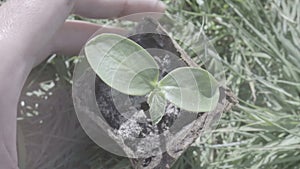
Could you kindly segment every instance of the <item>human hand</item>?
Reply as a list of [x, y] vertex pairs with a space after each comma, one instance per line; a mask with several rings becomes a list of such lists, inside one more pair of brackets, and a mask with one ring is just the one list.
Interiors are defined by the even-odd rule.
[[[64, 22], [69, 14], [73, 12], [85, 17], [96, 18], [112, 18], [139, 12], [162, 12], [165, 6], [157, 0], [53, 0], [49, 1], [41, 0], [24, 0], [21, 2], [17, 0], [10, 0], [0, 7], [0, 47], [1, 51], [0, 74], [0, 169], [17, 169], [16, 132], [16, 115], [18, 102], [21, 91], [27, 77], [34, 65], [38, 64], [48, 56], [53, 53], [57, 52], [64, 55], [74, 55], [79, 53], [79, 51], [91, 35], [98, 30], [102, 26], [88, 23], [71, 21]], [[116, 28], [104, 28], [103, 31], [108, 32], [115, 32], [120, 30]]]

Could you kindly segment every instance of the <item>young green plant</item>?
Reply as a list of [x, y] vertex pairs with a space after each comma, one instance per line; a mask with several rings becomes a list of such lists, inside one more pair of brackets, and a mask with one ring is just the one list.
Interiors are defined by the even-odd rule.
[[183, 67], [173, 70], [160, 80], [159, 77], [159, 66], [150, 54], [142, 47], [130, 39], [114, 34], [101, 34], [89, 40], [85, 47], [85, 53], [88, 61], [91, 67], [96, 73], [106, 84], [122, 93], [135, 96], [143, 96], [147, 95], [148, 99], [147, 101], [150, 107], [149, 112], [153, 123], [156, 124], [161, 120], [164, 114], [167, 103], [167, 100], [183, 110], [194, 112], [208, 112], [213, 110], [217, 105], [219, 97], [219, 93], [218, 84], [214, 77], [207, 71], [201, 68]]

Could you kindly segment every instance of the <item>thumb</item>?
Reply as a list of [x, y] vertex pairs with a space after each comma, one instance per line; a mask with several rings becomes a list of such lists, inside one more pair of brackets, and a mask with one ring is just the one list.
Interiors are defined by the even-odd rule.
[[[18, 0], [10, 0], [2, 5], [0, 11], [0, 20], [3, 22], [0, 22], [0, 46], [4, 49], [4, 53], [10, 54], [10, 57], [19, 57], [15, 59], [24, 59], [29, 62], [34, 62], [35, 58], [31, 57], [34, 56], [38, 49], [46, 45], [51, 39], [64, 22], [68, 16], [72, 9], [76, 1], [72, 0], [53, 0], [49, 1], [39, 0], [24, 0], [21, 2]], [[25, 58], [19, 58], [21, 57], [27, 57]]]

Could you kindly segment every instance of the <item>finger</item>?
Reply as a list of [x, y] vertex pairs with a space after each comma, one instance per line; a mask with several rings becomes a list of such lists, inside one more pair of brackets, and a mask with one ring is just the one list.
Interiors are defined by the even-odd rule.
[[53, 52], [65, 55], [70, 56], [78, 55], [80, 51], [89, 38], [97, 31], [97, 34], [106, 33], [114, 33], [124, 35], [128, 32], [123, 29], [97, 25], [98, 24], [93, 24], [85, 22], [75, 21], [67, 21], [54, 37], [53, 42], [53, 46], [52, 50]]
[[163, 12], [165, 9], [165, 4], [158, 0], [81, 0], [77, 2], [75, 6], [74, 13], [85, 17], [94, 18], [114, 18], [128, 15], [136, 13], [147, 12]]
[[[2, 47], [7, 47], [5, 52], [20, 58], [17, 59], [25, 59], [29, 63], [37, 58], [31, 57], [38, 51], [36, 50], [45, 46], [64, 22], [68, 15], [71, 11], [76, 1], [64, 0], [51, 0], [51, 2], [38, 0], [23, 0], [21, 4], [19, 0], [10, 0], [4, 4], [1, 8], [0, 13], [0, 20], [4, 22], [0, 22], [0, 28], [5, 31], [0, 31], [0, 36], [4, 37], [3, 42], [5, 42]], [[19, 50], [11, 50], [12, 47]]]
[[[59, 30], [51, 41], [49, 45], [42, 49], [38, 54], [38, 55], [43, 56], [49, 56], [49, 55], [54, 53], [59, 54], [66, 56], [71, 56], [78, 55], [80, 51], [91, 36], [96, 33], [98, 34], [105, 33], [114, 33], [122, 35], [124, 35], [128, 32], [126, 30], [119, 28], [110, 27], [98, 25], [80, 21], [67, 21]], [[39, 64], [42, 60], [38, 60], [35, 64], [35, 65]]]

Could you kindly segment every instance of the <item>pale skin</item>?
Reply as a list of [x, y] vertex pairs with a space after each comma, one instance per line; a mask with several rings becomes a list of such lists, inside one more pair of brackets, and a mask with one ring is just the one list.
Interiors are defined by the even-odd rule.
[[[17, 107], [19, 100], [20, 94], [26, 79], [33, 67], [45, 59], [51, 54], [58, 53], [68, 56], [76, 55], [91, 35], [102, 26], [88, 23], [65, 21], [69, 14], [74, 13], [85, 17], [94, 18], [113, 18], [135, 13], [144, 12], [163, 12], [165, 6], [157, 0], [53, 0], [49, 1], [43, 0], [10, 0], [0, 7], [0, 66], [0, 162], [0, 169], [18, 169], [18, 163], [16, 145], [16, 121]], [[121, 30], [116, 28], [105, 28], [102, 32], [117, 32]]]

